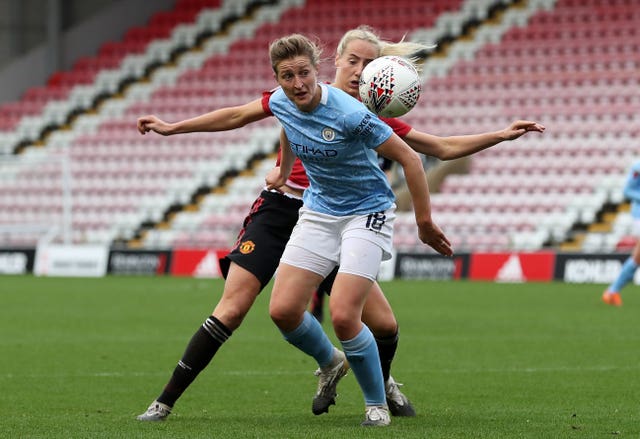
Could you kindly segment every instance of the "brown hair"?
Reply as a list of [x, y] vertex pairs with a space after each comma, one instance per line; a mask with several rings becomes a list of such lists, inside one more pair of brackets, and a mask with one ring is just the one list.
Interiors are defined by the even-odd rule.
[[273, 71], [277, 74], [277, 67], [280, 62], [286, 59], [290, 59], [299, 56], [304, 56], [308, 57], [312, 65], [317, 68], [320, 61], [320, 56], [322, 52], [321, 48], [307, 37], [301, 34], [292, 34], [278, 39], [272, 42], [269, 47], [269, 53]]

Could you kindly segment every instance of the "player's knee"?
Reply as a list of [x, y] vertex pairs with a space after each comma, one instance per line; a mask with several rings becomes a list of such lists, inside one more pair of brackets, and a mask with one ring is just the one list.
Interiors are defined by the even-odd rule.
[[228, 329], [234, 330], [238, 328], [241, 324], [248, 311], [249, 310], [241, 307], [228, 307], [217, 317]]
[[331, 313], [332, 324], [334, 328], [336, 334], [339, 339], [344, 340], [352, 337], [354, 333], [354, 327], [359, 325], [360, 319], [355, 315], [351, 314], [345, 310], [333, 310], [332, 308]]
[[300, 316], [293, 310], [289, 307], [283, 304], [275, 303], [276, 304], [271, 303], [269, 310], [269, 313], [272, 320], [276, 325], [280, 329], [284, 331], [291, 331], [295, 329], [300, 320]]
[[376, 337], [387, 337], [396, 334], [398, 330], [398, 324], [393, 313], [387, 313], [383, 314], [379, 314], [374, 317], [373, 316], [364, 314], [362, 319]]

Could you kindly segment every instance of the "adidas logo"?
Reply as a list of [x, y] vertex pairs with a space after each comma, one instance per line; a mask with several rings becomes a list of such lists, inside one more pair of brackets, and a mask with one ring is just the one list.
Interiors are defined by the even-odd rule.
[[196, 277], [209, 278], [213, 278], [220, 277], [219, 268], [219, 264], [217, 255], [215, 251], [208, 251], [204, 258], [199, 262], [194, 271], [193, 275]]
[[523, 282], [526, 280], [524, 276], [521, 263], [518, 255], [512, 254], [499, 270], [497, 275], [496, 280], [500, 282]]

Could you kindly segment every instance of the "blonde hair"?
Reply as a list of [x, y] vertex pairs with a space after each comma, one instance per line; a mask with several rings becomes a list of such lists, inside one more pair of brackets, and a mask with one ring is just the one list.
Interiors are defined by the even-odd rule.
[[415, 67], [420, 71], [421, 65], [425, 60], [428, 55], [437, 45], [428, 45], [417, 42], [404, 41], [404, 36], [400, 41], [395, 43], [382, 40], [372, 27], [365, 25], [360, 25], [359, 27], [350, 30], [345, 33], [341, 39], [337, 47], [337, 55], [341, 57], [349, 42], [356, 40], [362, 40], [370, 43], [378, 49], [377, 57], [392, 55], [400, 56], [406, 58], [413, 63]]
[[320, 62], [320, 58], [322, 51], [319, 45], [312, 41], [307, 37], [301, 34], [292, 34], [278, 39], [272, 42], [269, 47], [269, 53], [273, 71], [277, 74], [277, 67], [280, 62], [286, 59], [290, 59], [299, 56], [304, 56], [308, 57], [313, 67], [317, 68]]

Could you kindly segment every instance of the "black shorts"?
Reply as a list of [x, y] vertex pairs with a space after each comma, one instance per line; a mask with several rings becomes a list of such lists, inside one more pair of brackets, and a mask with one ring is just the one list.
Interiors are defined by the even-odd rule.
[[296, 199], [277, 193], [267, 191], [263, 191], [254, 202], [248, 215], [243, 222], [243, 226], [230, 253], [219, 261], [222, 274], [226, 279], [231, 260], [256, 276], [264, 288], [272, 278], [278, 266], [283, 252], [298, 218], [298, 212], [302, 205], [302, 200]]

